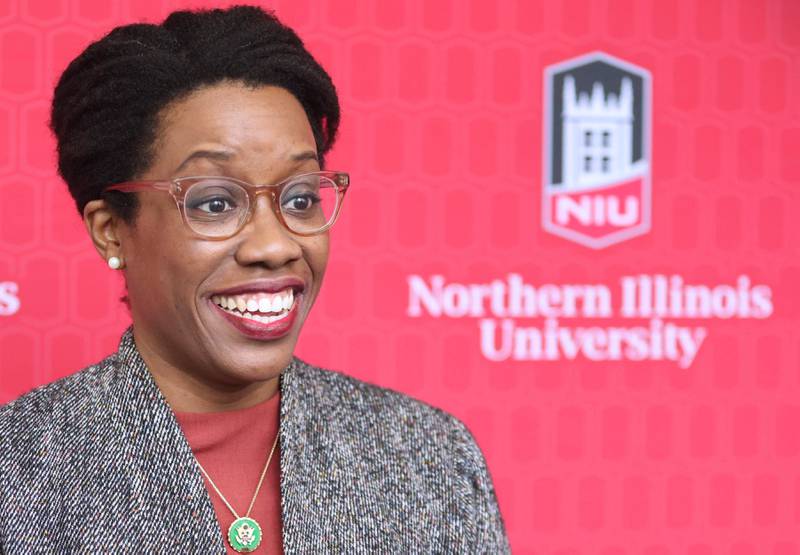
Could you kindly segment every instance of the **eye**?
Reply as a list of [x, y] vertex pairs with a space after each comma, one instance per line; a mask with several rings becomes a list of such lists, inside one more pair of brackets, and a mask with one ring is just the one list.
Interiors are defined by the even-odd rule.
[[228, 214], [239, 209], [246, 194], [235, 184], [210, 179], [201, 181], [190, 187], [185, 199], [187, 209], [198, 217], [202, 216], [209, 217]]
[[307, 211], [310, 209], [321, 200], [319, 196], [310, 192], [306, 192], [308, 193], [296, 194], [286, 199], [283, 204], [283, 209], [294, 212], [302, 212]]
[[281, 210], [291, 215], [297, 215], [306, 214], [315, 209], [315, 205], [319, 204], [321, 200], [320, 193], [320, 184], [318, 179], [310, 178], [302, 178], [289, 183], [284, 190], [281, 196]]
[[228, 197], [218, 196], [216, 197], [208, 198], [199, 200], [193, 203], [191, 207], [194, 210], [199, 210], [211, 214], [221, 214], [235, 209], [236, 207], [234, 202]]

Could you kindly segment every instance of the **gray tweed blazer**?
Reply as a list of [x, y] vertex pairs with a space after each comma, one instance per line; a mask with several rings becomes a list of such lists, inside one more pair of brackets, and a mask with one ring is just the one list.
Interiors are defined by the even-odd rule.
[[[122, 337], [118, 352], [96, 365], [42, 387], [0, 407], [0, 553], [10, 555], [92, 553], [169, 554], [224, 554], [223, 536], [192, 451], [168, 405], [139, 354], [130, 329]], [[451, 415], [399, 393], [294, 359], [281, 376], [280, 437], [280, 481], [284, 552], [292, 553], [510, 553], [509, 546], [485, 459], [467, 428]]]

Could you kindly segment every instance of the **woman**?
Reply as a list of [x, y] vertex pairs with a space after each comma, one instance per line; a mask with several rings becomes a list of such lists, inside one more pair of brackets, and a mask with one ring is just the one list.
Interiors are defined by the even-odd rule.
[[65, 70], [54, 93], [51, 124], [58, 141], [59, 169], [81, 212], [93, 244], [112, 270], [124, 272], [133, 326], [122, 336], [118, 353], [69, 377], [34, 390], [0, 409], [0, 545], [2, 553], [236, 553], [508, 552], [508, 543], [484, 458], [466, 427], [447, 413], [395, 392], [307, 364], [292, 356], [298, 335], [320, 289], [328, 257], [328, 230], [335, 221], [349, 183], [346, 173], [323, 170], [324, 157], [335, 140], [340, 111], [333, 83], [292, 31], [257, 7], [238, 7], [227, 10], [173, 13], [161, 25], [139, 24], [120, 27], [89, 47]]

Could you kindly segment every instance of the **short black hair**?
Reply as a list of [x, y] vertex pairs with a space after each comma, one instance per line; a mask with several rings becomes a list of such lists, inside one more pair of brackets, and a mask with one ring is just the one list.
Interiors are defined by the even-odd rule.
[[301, 103], [310, 122], [321, 164], [335, 140], [340, 118], [338, 97], [330, 77], [304, 46], [297, 34], [278, 20], [273, 13], [254, 6], [236, 6], [226, 9], [172, 12], [160, 25], [140, 23], [116, 27], [104, 37], [88, 46], [64, 71], [55, 89], [51, 112], [50, 126], [57, 139], [59, 173], [66, 182], [80, 212], [90, 200], [106, 198], [117, 213], [128, 222], [134, 219], [137, 205], [135, 195], [104, 193], [106, 186], [134, 179], [148, 168], [152, 161], [160, 112], [169, 104], [202, 87], [226, 81], [239, 81], [248, 86], [274, 85], [287, 89]]

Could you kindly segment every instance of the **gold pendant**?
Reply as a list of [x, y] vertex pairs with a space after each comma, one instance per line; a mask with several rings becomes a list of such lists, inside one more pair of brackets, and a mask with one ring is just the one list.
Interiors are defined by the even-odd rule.
[[254, 551], [260, 544], [262, 537], [262, 533], [260, 525], [253, 519], [248, 517], [239, 517], [230, 526], [228, 532], [228, 539], [229, 543], [234, 550], [240, 553], [245, 553]]

